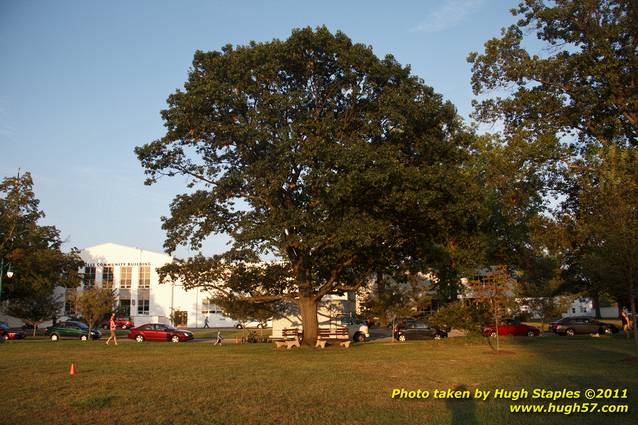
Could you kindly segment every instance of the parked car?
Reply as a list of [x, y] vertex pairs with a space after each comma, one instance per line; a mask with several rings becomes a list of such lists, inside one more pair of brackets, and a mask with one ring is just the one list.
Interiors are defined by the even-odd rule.
[[439, 339], [446, 338], [448, 335], [447, 331], [431, 327], [420, 321], [416, 320], [409, 320], [404, 323], [399, 325], [394, 331], [394, 338], [402, 342], [409, 340], [430, 339]]
[[[115, 322], [116, 326], [116, 328], [126, 329], [130, 329], [134, 327], [133, 321], [128, 318], [116, 318]], [[109, 329], [110, 326], [109, 321], [111, 320], [107, 319], [101, 322], [101, 327], [104, 329]]]
[[133, 339], [140, 343], [147, 340], [152, 341], [169, 341], [174, 343], [183, 342], [193, 339], [193, 335], [190, 331], [179, 329], [169, 325], [154, 323], [156, 324], [147, 324], [131, 329], [127, 336], [129, 339]]
[[612, 324], [599, 321], [591, 317], [566, 317], [558, 321], [550, 324], [550, 329], [554, 332], [560, 335], [565, 335], [572, 336], [578, 334], [605, 334], [610, 335], [619, 331], [618, 327]]
[[[513, 319], [505, 319], [498, 325], [498, 336], [505, 336], [509, 335], [518, 336], [536, 336], [540, 335], [540, 330], [536, 327], [525, 324]], [[496, 337], [496, 324], [492, 324], [485, 327], [482, 335]]]
[[46, 328], [45, 335], [48, 335], [52, 341], [57, 341], [62, 338], [71, 338], [83, 340], [83, 341], [89, 338], [96, 340], [101, 338], [101, 332], [96, 329], [90, 329], [85, 323], [76, 321], [59, 322], [56, 326], [50, 326]]
[[[347, 334], [349, 340], [356, 342], [365, 342], [370, 336], [368, 327], [364, 320], [363, 323], [357, 319], [352, 320], [349, 316], [335, 317], [330, 323], [326, 323], [320, 324], [318, 331], [321, 332], [329, 332], [328, 333], [345, 339], [345, 335]], [[301, 342], [303, 339], [303, 328], [295, 327], [296, 328], [283, 329], [282, 332], [284, 339], [298, 336]]]
[[0, 339], [5, 340], [11, 340], [24, 339], [26, 335], [23, 329], [19, 328], [11, 328], [8, 324], [4, 322], [0, 322]]
[[355, 342], [364, 342], [370, 337], [368, 324], [366, 319], [362, 317], [354, 315], [349, 315], [345, 315], [339, 316], [337, 318], [342, 326], [345, 326], [348, 330], [348, 334], [351, 340]]

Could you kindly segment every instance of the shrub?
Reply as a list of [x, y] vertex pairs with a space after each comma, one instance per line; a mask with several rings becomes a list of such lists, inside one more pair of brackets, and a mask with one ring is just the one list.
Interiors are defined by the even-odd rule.
[[448, 329], [452, 328], [466, 331], [472, 333], [481, 333], [484, 325], [490, 322], [490, 309], [484, 306], [462, 301], [454, 301], [440, 308], [428, 317], [427, 321], [431, 326]]

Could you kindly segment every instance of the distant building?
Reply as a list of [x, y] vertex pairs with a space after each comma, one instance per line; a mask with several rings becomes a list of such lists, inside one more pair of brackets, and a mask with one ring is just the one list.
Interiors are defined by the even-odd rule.
[[[79, 271], [82, 278], [82, 285], [77, 291], [92, 287], [110, 288], [115, 291], [117, 305], [121, 316], [130, 316], [136, 326], [148, 323], [171, 323], [171, 312], [176, 326], [203, 327], [206, 317], [210, 327], [234, 327], [238, 322], [224, 315], [222, 309], [209, 301], [210, 293], [198, 288], [187, 290], [180, 284], [160, 283], [157, 269], [172, 262], [173, 258], [168, 254], [112, 243], [105, 243], [80, 250], [80, 256], [86, 265]], [[76, 289], [57, 288], [55, 292], [65, 299], [64, 316], [70, 316], [75, 314], [71, 296]]]
[[[564, 317], [581, 316], [595, 316], [596, 310], [592, 299], [587, 297], [581, 297], [574, 300], [568, 308], [568, 311], [563, 315]], [[601, 318], [617, 319], [620, 314], [619, 309], [617, 304], [603, 306], [601, 304], [600, 309]]]

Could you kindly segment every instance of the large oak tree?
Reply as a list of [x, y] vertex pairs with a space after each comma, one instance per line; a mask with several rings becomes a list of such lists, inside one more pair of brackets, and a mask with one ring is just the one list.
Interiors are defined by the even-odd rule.
[[[288, 39], [233, 47], [229, 44], [220, 51], [196, 52], [185, 86], [168, 97], [168, 108], [161, 113], [167, 129], [166, 136], [135, 149], [151, 184], [162, 176], [186, 176], [188, 190], [172, 200], [169, 217], [162, 218], [167, 235], [165, 249], [172, 252], [179, 245], [188, 245], [197, 250], [209, 235], [227, 233], [233, 241], [226, 253], [210, 257], [199, 256], [162, 268], [162, 276], [183, 280], [185, 287], [202, 286], [237, 300], [267, 303], [286, 301], [296, 304], [301, 312], [305, 341], [313, 344], [317, 330], [317, 305], [324, 295], [344, 292], [366, 283], [370, 273], [397, 267], [398, 262], [422, 266], [436, 260], [449, 245], [450, 236], [474, 225], [463, 198], [471, 173], [462, 167], [471, 138], [452, 106], [389, 55], [380, 60], [369, 47], [354, 43], [340, 31], [333, 35], [325, 27], [294, 30]], [[266, 255], [279, 261], [259, 262]]]

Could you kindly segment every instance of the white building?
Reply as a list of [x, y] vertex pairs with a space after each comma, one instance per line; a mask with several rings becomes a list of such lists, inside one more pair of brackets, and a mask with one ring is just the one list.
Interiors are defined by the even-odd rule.
[[[588, 297], [581, 297], [574, 300], [569, 307], [567, 312], [562, 317], [583, 316], [595, 316], [596, 311], [592, 299]], [[617, 304], [600, 306], [600, 310], [601, 318], [616, 319], [618, 318], [620, 313]]]
[[[192, 327], [203, 327], [206, 317], [210, 327], [233, 327], [238, 323], [225, 315], [222, 310], [209, 301], [210, 293], [199, 288], [186, 290], [179, 284], [167, 283], [160, 283], [157, 269], [173, 261], [171, 255], [113, 243], [105, 243], [81, 250], [80, 255], [86, 266], [80, 270], [83, 285], [76, 290], [92, 287], [112, 288], [115, 292], [117, 303], [122, 316], [130, 316], [136, 326], [148, 323], [171, 323], [171, 312], [177, 326]], [[70, 294], [76, 289], [58, 288], [56, 292], [65, 298], [65, 316], [74, 315]]]

